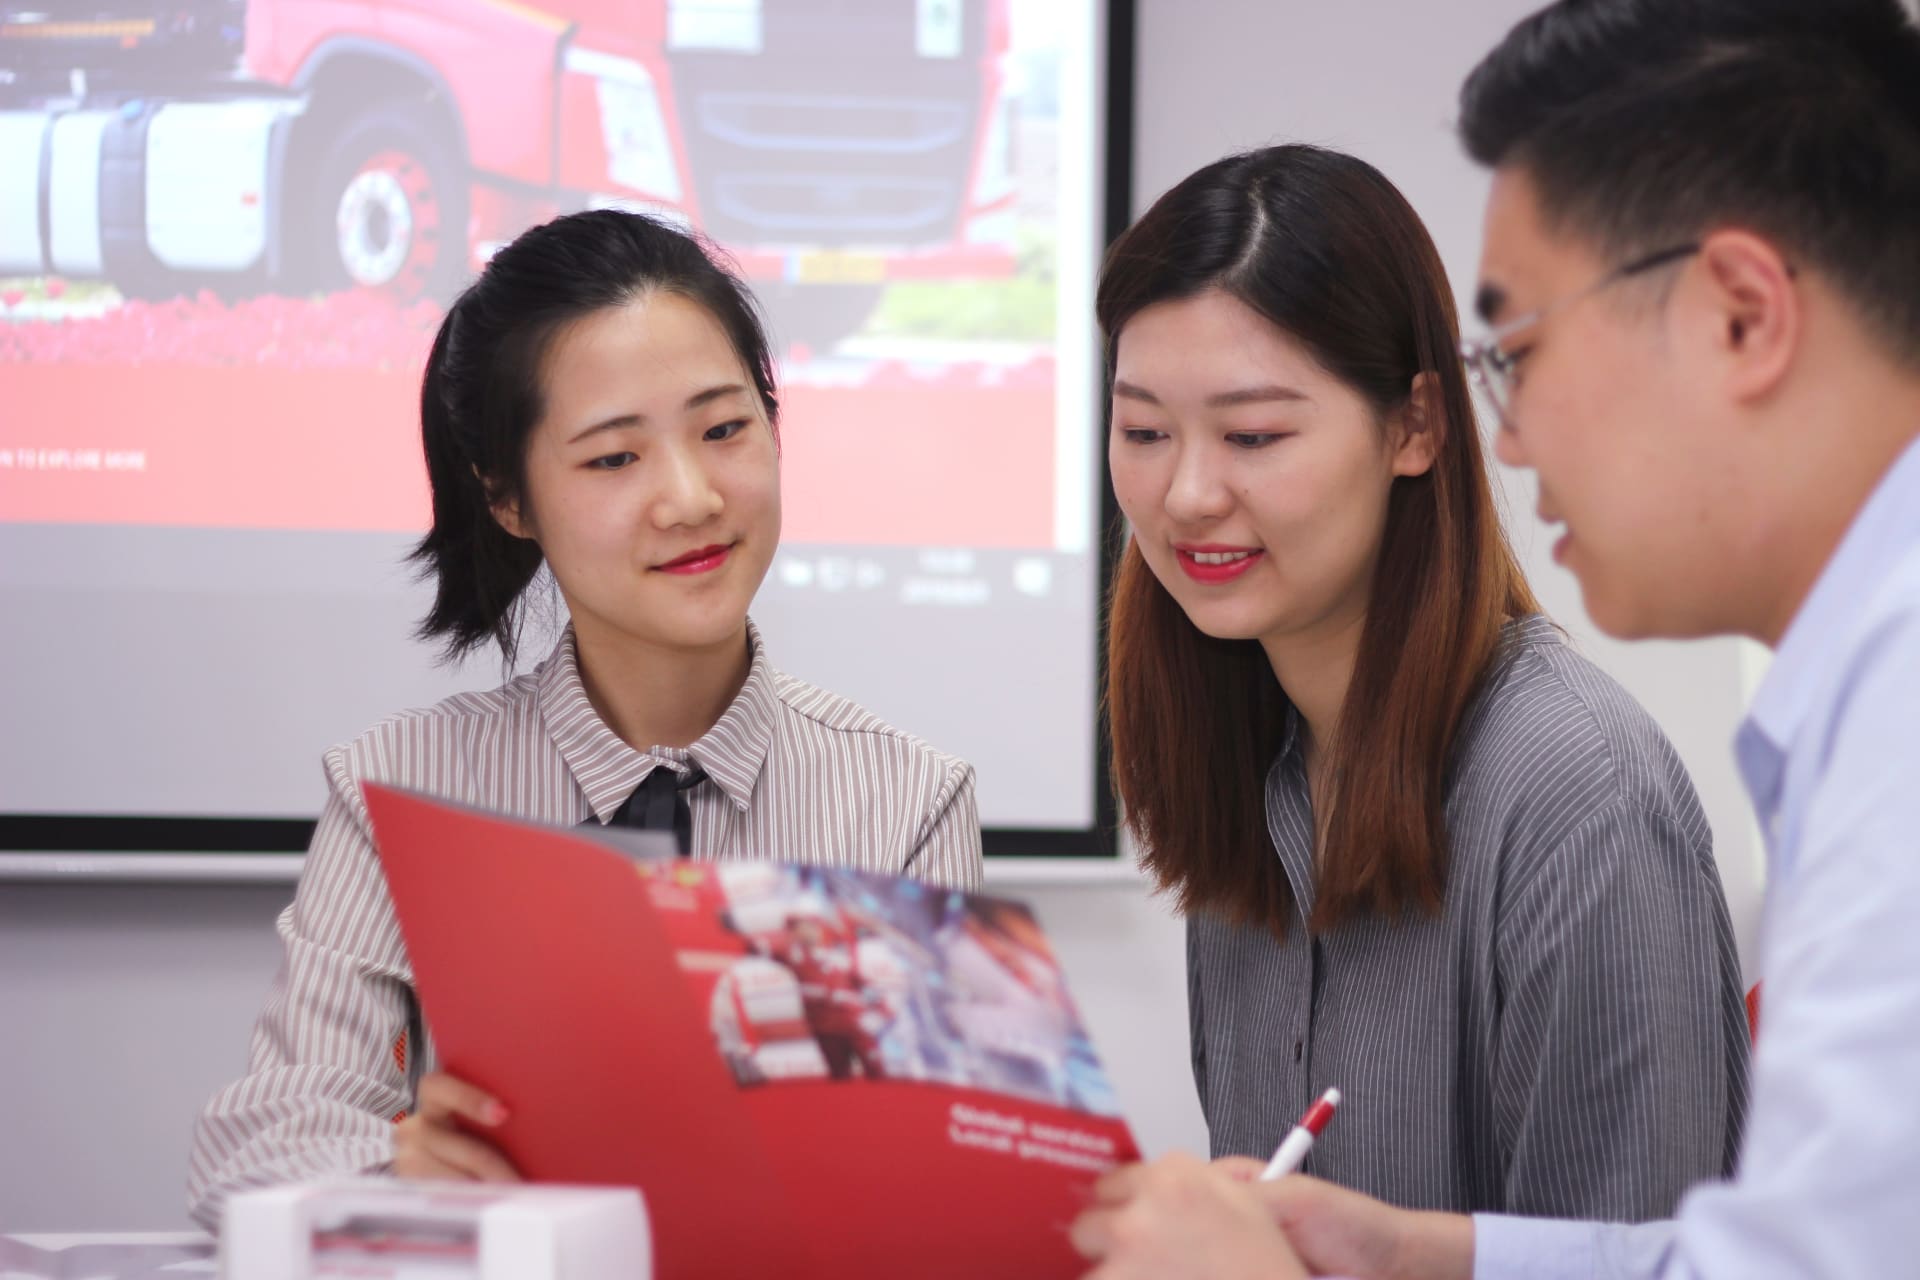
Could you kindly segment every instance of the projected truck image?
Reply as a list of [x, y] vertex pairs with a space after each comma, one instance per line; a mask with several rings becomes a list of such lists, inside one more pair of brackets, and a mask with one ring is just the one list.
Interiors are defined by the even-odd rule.
[[162, 297], [207, 287], [234, 294], [379, 287], [404, 300], [448, 297], [496, 244], [532, 222], [591, 203], [627, 203], [702, 226], [780, 295], [811, 287], [809, 337], [837, 336], [863, 319], [887, 279], [1008, 275], [1013, 269], [1007, 104], [996, 60], [1007, 44], [1005, 15], [978, 3], [744, 3], [734, 0], [554, 0], [537, 8], [501, 0], [154, 0], [85, 4], [0, 4], [0, 166], [9, 176], [0, 270], [108, 280], [129, 297]]
[[[790, 539], [1032, 545], [1050, 540], [1053, 484], [1054, 85], [1031, 86], [1056, 50], [1018, 47], [1012, 0], [0, 0], [0, 390], [15, 410], [0, 427], [0, 520], [329, 529], [417, 529], [426, 512], [413, 409], [420, 365], [443, 308], [506, 239], [562, 211], [627, 207], [701, 230], [725, 249], [761, 300], [785, 368]], [[898, 504], [906, 523], [809, 487], [831, 475], [841, 491], [863, 476], [954, 489], [968, 477], [1002, 486], [1000, 518], [938, 499]]]

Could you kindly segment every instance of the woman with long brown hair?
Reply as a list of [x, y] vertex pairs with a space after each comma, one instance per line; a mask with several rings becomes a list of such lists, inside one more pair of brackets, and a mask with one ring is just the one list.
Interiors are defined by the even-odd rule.
[[1403, 1206], [1636, 1221], [1667, 1215], [1690, 1183], [1729, 1171], [1746, 1101], [1747, 1045], [1739, 967], [1705, 817], [1682, 765], [1649, 716], [1542, 618], [1500, 527], [1458, 349], [1457, 320], [1440, 258], [1413, 210], [1383, 175], [1359, 160], [1315, 147], [1282, 145], [1210, 164], [1172, 189], [1111, 248], [1097, 295], [1112, 382], [1110, 472], [1131, 532], [1110, 601], [1107, 689], [1118, 791], [1147, 868], [1187, 917], [1193, 1068], [1215, 1155], [1268, 1155], [1313, 1098], [1336, 1085], [1346, 1100], [1306, 1166], [1320, 1176]]

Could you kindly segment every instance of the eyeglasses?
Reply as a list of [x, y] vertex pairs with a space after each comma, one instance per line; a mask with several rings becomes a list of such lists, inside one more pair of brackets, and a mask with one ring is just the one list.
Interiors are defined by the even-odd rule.
[[1471, 382], [1485, 392], [1506, 431], [1514, 428], [1511, 406], [1519, 357], [1507, 352], [1502, 344], [1516, 334], [1541, 323], [1545, 318], [1628, 278], [1680, 260], [1700, 251], [1701, 245], [1695, 242], [1662, 250], [1624, 264], [1580, 290], [1497, 326], [1485, 338], [1461, 343], [1461, 353]]

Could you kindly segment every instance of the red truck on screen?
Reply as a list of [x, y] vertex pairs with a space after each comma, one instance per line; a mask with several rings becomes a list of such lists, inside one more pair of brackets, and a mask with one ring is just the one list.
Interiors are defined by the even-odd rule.
[[0, 0], [0, 275], [107, 279], [132, 298], [213, 289], [224, 294], [321, 292], [361, 285], [409, 298], [449, 298], [499, 244], [527, 225], [566, 210], [602, 205], [634, 207], [699, 228], [728, 248], [774, 310], [809, 316], [815, 342], [857, 326], [890, 279], [1006, 276], [1015, 268], [1007, 0], [128, 0]]

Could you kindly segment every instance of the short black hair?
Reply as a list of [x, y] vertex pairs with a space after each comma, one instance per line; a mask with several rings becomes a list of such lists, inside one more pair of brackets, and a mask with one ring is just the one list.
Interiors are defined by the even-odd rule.
[[535, 543], [506, 533], [491, 513], [496, 501], [524, 501], [526, 445], [544, 410], [543, 369], [547, 352], [562, 328], [589, 315], [663, 291], [681, 295], [703, 307], [719, 323], [752, 380], [771, 425], [779, 420], [772, 354], [752, 296], [709, 242], [643, 215], [613, 209], [569, 214], [532, 228], [498, 251], [445, 315], [429, 355], [421, 395], [422, 440], [432, 495], [433, 525], [409, 557], [436, 583], [435, 601], [418, 629], [419, 638], [442, 640], [448, 660], [492, 640], [509, 666], [516, 657], [521, 599], [543, 560]]
[[1765, 236], [1830, 280], [1901, 360], [1920, 366], [1920, 31], [1897, 0], [1562, 0], [1524, 19], [1472, 73], [1462, 89], [1460, 129], [1467, 151], [1481, 164], [1518, 170], [1533, 183], [1546, 221], [1620, 260], [1689, 242], [1719, 228], [1737, 225]]

